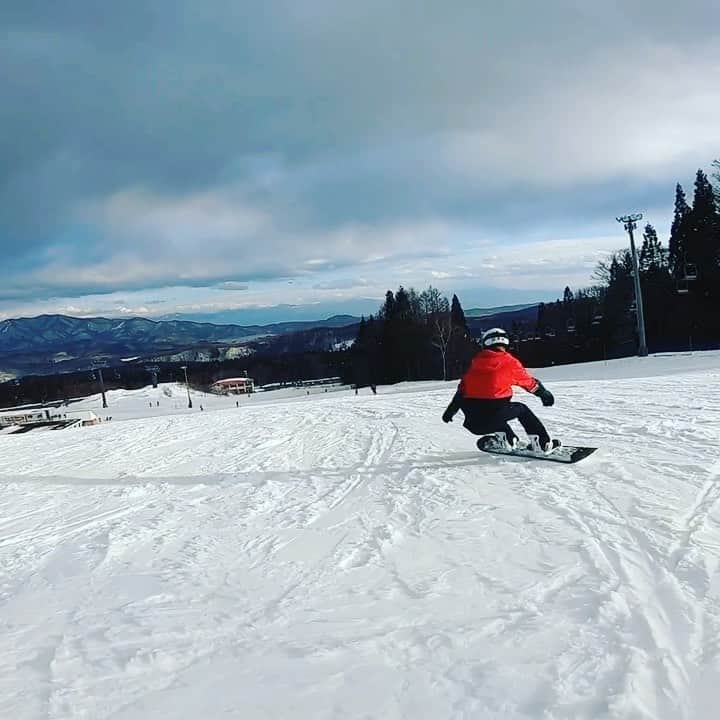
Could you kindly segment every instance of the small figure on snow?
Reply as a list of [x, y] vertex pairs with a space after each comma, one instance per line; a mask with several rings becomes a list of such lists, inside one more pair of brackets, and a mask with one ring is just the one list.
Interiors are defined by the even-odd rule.
[[[475, 435], [495, 435], [500, 446], [507, 451], [519, 448], [519, 439], [507, 422], [516, 418], [529, 436], [531, 449], [546, 453], [551, 452], [560, 445], [560, 441], [551, 439], [543, 424], [527, 406], [519, 402], [512, 402], [512, 386], [516, 385], [539, 397], [545, 407], [553, 405], [554, 397], [539, 381], [530, 375], [520, 361], [508, 352], [509, 338], [504, 329], [494, 328], [483, 333], [481, 339], [482, 350], [476, 354], [460, 382], [457, 391], [442, 417], [445, 423], [451, 422], [457, 411], [461, 409], [465, 417], [463, 426]], [[484, 441], [482, 437], [478, 442], [478, 447]]]

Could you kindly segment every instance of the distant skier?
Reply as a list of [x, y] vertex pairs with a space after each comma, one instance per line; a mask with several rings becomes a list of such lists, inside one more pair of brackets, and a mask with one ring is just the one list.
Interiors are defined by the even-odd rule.
[[545, 407], [553, 405], [554, 397], [540, 382], [529, 374], [520, 361], [508, 352], [509, 338], [504, 329], [494, 328], [483, 333], [481, 339], [482, 350], [476, 354], [459, 384], [458, 389], [442, 417], [444, 422], [449, 423], [460, 408], [465, 416], [463, 426], [475, 435], [495, 435], [501, 448], [512, 450], [519, 448], [519, 439], [507, 422], [517, 418], [529, 437], [532, 450], [549, 453], [560, 445], [559, 440], [552, 440], [542, 423], [527, 406], [519, 402], [512, 402], [512, 386], [516, 385], [539, 397]]

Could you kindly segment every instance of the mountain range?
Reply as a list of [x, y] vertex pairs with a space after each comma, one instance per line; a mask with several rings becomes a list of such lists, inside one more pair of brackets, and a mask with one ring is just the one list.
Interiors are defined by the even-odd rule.
[[[223, 360], [256, 352], [302, 352], [308, 350], [324, 350], [346, 346], [355, 336], [360, 318], [352, 315], [337, 315], [318, 321], [297, 321], [260, 325], [217, 324], [176, 319], [157, 321], [144, 318], [80, 318], [62, 315], [41, 315], [36, 317], [0, 320], [0, 380], [31, 374], [50, 374], [86, 369], [96, 362], [117, 364], [123, 361], [184, 362], [215, 360]], [[466, 312], [469, 330], [474, 334], [493, 325], [509, 325], [514, 321], [531, 321], [537, 305], [515, 305], [496, 308], [471, 309]]]
[[539, 303], [527, 303], [525, 304], [520, 304], [486, 308], [472, 308], [465, 311], [466, 318], [478, 318], [490, 316], [496, 316], [501, 314], [512, 313], [529, 309], [533, 309], [537, 307]]
[[298, 321], [265, 325], [242, 326], [227, 324], [220, 325], [179, 320], [155, 321], [144, 318], [113, 319], [105, 318], [79, 318], [62, 315], [42, 315], [36, 317], [5, 320], [0, 322], [0, 372], [7, 376], [35, 373], [43, 374], [71, 371], [88, 367], [92, 361], [117, 362], [130, 357], [157, 360], [199, 347], [236, 346], [315, 329], [324, 330], [354, 326], [360, 319], [347, 315], [340, 315], [317, 321]]

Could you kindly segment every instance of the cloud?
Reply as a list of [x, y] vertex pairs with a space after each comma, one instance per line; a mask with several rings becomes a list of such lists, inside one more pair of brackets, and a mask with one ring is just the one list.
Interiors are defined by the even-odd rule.
[[222, 290], [244, 291], [249, 289], [249, 285], [246, 283], [242, 283], [234, 281], [226, 281], [218, 283], [215, 287]]
[[[524, 98], [521, 106], [515, 103], [499, 110], [495, 123], [488, 128], [449, 135], [444, 144], [448, 166], [475, 181], [488, 174], [506, 184], [518, 183], [550, 189], [566, 188], [573, 183], [599, 183], [611, 178], [646, 177], [649, 181], [658, 174], [686, 173], [698, 159], [707, 161], [718, 150], [713, 132], [720, 109], [720, 95], [708, 92], [707, 77], [720, 76], [720, 50], [715, 43], [701, 49], [706, 71], [697, 73], [697, 49], [691, 53], [668, 47], [630, 47], [620, 56], [609, 57], [569, 83], [533, 91]], [[680, 97], [669, 102], [668, 88], [681, 88]], [[651, 63], [643, 58], [651, 52]]]
[[[291, 283], [284, 279], [267, 279], [245, 283], [240, 293], [235, 282], [217, 283], [211, 286], [180, 286], [146, 290], [122, 291], [51, 298], [43, 301], [16, 301], [0, 310], [0, 319], [43, 312], [69, 314], [86, 317], [140, 315], [159, 318], [181, 314], [207, 320], [222, 316], [221, 321], [235, 321], [261, 309], [276, 321], [283, 318], [274, 311], [293, 309], [294, 317], [311, 319], [319, 316], [320, 308], [329, 315], [335, 312], [368, 313], [376, 311], [385, 292], [401, 285], [422, 289], [432, 284], [448, 295], [457, 293], [465, 305], [479, 304], [485, 306], [508, 302], [525, 302], [555, 299], [567, 284], [576, 289], [588, 285], [597, 263], [625, 242], [621, 234], [604, 237], [570, 237], [514, 244], [502, 242], [483, 244], [480, 248], [468, 247], [451, 255], [404, 257], [364, 265], [369, 275], [360, 277], [352, 273], [353, 267], [331, 272], [319, 283], [313, 274], [299, 276]], [[263, 317], [254, 314], [253, 323]]]
[[[674, 184], [717, 155], [716, 122], [720, 104], [711, 79], [720, 74], [720, 48], [716, 41], [720, 7], [714, 0], [603, 2], [505, 0], [502, 4], [462, 0], [449, 10], [446, 3], [370, 0], [356, 5], [325, 0], [283, 0], [262, 4], [231, 0], [98, 3], [85, 0], [66, 6], [34, 0], [7, 0], [1, 7], [0, 108], [0, 304], [35, 300], [184, 286], [190, 288], [311, 276], [317, 294], [344, 274], [358, 277], [379, 264], [399, 271], [479, 249], [469, 265], [489, 269], [482, 261], [485, 244], [528, 244], [566, 236], [606, 237], [620, 211], [659, 208], [656, 224], [666, 224]], [[512, 275], [545, 285], [556, 281], [560, 265], [548, 263]]]
[[349, 278], [341, 278], [330, 280], [326, 280], [321, 282], [315, 283], [312, 287], [317, 290], [361, 290], [370, 287], [369, 281], [366, 278], [353, 277]]
[[[14, 298], [30, 287], [34, 294], [68, 292], [83, 288], [90, 292], [111, 292], [123, 289], [147, 289], [175, 285], [219, 285], [225, 289], [242, 289], [251, 281], [316, 273], [322, 270], [369, 264], [401, 258], [442, 256], [449, 252], [450, 242], [459, 230], [443, 222], [410, 223], [379, 227], [358, 224], [322, 231], [287, 231], [275, 219], [245, 204], [241, 193], [226, 188], [178, 196], [159, 195], [141, 190], [126, 191], [87, 205], [78, 212], [78, 221], [104, 239], [104, 252], [96, 252], [86, 257], [52, 252], [41, 267], [14, 276], [0, 291], [0, 297]], [[332, 250], [332, 260], [318, 256]]]

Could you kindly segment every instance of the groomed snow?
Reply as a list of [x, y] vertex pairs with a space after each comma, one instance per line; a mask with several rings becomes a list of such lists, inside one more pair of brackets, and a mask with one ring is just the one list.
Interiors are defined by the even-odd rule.
[[410, 383], [368, 391], [266, 393], [238, 400], [197, 395], [188, 411], [182, 385], [109, 394], [110, 408], [101, 410], [98, 397], [76, 406], [114, 419], [96, 428], [0, 437], [0, 719], [189, 720], [224, 718], [383, 719], [715, 719], [720, 698], [720, 512], [720, 353], [698, 353], [538, 370], [558, 401], [552, 409], [519, 392], [564, 442], [600, 446], [599, 452], [578, 465], [569, 466], [480, 455], [458, 419], [448, 426], [439, 421], [455, 383]]

